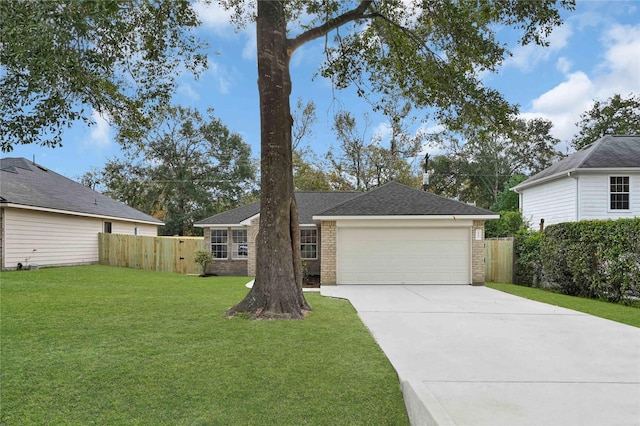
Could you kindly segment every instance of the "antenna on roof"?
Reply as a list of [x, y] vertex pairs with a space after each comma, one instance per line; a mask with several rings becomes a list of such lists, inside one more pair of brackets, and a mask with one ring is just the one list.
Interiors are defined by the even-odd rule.
[[35, 162], [35, 154], [33, 154], [33, 158], [32, 163], [33, 165], [37, 164]]
[[423, 177], [423, 184], [422, 189], [423, 191], [427, 191], [429, 184], [429, 174], [428, 165], [430, 156], [429, 153], [425, 153], [425, 159]]

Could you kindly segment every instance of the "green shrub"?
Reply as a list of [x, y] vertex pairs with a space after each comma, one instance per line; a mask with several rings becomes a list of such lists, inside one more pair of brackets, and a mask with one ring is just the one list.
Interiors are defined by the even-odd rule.
[[629, 292], [640, 294], [640, 219], [621, 219], [613, 221], [586, 221], [551, 225], [545, 229], [541, 247], [541, 254], [545, 278], [562, 292], [569, 295], [593, 298], [616, 302], [622, 301]]
[[516, 273], [516, 283], [522, 285], [534, 287], [538, 287], [542, 285], [543, 278], [542, 271], [541, 245], [542, 239], [542, 233], [538, 231], [522, 230], [515, 235]]
[[215, 259], [211, 253], [207, 251], [199, 250], [195, 252], [194, 261], [200, 265], [202, 271], [201, 276], [207, 276], [207, 269], [213, 264]]
[[518, 211], [500, 211], [500, 219], [489, 220], [485, 222], [485, 236], [488, 238], [494, 238], [509, 237], [513, 236], [518, 232], [526, 228], [526, 224], [520, 212]]

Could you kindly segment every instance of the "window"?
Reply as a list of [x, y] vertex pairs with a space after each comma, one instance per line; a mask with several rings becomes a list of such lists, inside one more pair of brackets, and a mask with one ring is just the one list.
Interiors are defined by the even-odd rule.
[[105, 221], [103, 224], [103, 232], [106, 233], [112, 233], [112, 222], [109, 221]]
[[138, 226], [137, 228], [136, 226], [134, 229], [134, 235], [138, 236], [139, 234], [140, 236], [139, 230]]
[[300, 229], [300, 243], [301, 259], [317, 259], [317, 229]]
[[211, 230], [211, 252], [216, 259], [227, 259], [227, 246], [228, 242], [227, 231], [226, 229], [224, 230]]
[[247, 230], [232, 230], [232, 259], [247, 259], [248, 255]]
[[629, 176], [610, 176], [610, 210], [629, 210]]

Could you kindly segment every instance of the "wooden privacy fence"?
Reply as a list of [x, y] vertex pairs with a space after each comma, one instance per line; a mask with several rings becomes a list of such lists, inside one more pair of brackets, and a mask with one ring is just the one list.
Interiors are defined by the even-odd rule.
[[514, 238], [507, 238], [485, 239], [485, 281], [489, 282], [510, 283], [514, 283]]
[[195, 252], [199, 250], [204, 250], [204, 237], [159, 237], [101, 233], [98, 237], [99, 243], [99, 263], [103, 265], [117, 266], [164, 272], [172, 272], [186, 274], [200, 274], [200, 267], [194, 262]]

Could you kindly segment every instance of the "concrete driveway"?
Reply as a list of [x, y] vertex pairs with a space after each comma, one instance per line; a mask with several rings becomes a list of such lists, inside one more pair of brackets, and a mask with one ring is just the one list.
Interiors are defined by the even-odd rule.
[[326, 286], [321, 288], [322, 295], [349, 299], [398, 373], [412, 425], [599, 425], [640, 425], [640, 329], [577, 312], [532, 301], [484, 287], [458, 286]]

